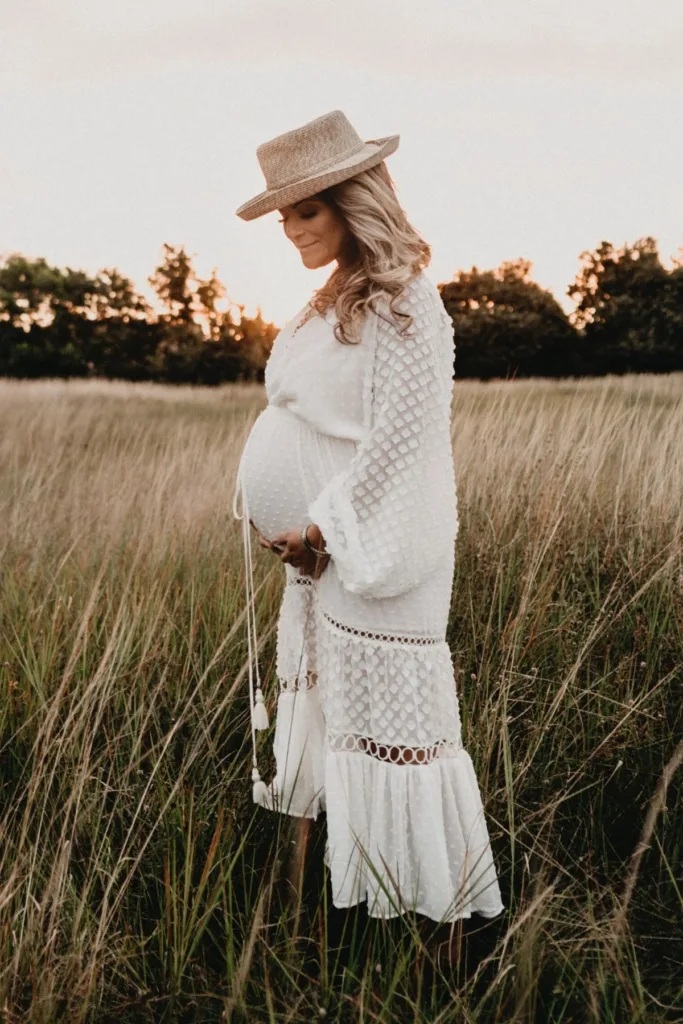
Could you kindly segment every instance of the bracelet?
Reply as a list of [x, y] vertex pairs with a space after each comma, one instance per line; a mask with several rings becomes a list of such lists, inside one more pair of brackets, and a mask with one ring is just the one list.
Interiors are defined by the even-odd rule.
[[324, 549], [317, 549], [312, 545], [307, 536], [307, 529], [310, 524], [305, 524], [301, 530], [301, 540], [306, 549], [317, 556], [330, 554]]

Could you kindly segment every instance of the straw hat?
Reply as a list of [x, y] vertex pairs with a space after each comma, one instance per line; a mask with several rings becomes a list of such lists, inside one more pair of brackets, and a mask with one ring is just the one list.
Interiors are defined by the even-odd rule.
[[235, 213], [245, 220], [250, 220], [310, 196], [330, 186], [355, 175], [377, 164], [397, 149], [400, 136], [396, 134], [376, 139], [363, 141], [341, 110], [334, 110], [262, 144], [257, 148], [257, 156], [268, 188], [240, 206]]

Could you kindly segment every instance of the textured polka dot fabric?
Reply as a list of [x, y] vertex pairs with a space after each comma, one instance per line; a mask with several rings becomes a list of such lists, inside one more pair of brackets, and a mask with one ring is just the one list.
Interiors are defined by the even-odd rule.
[[282, 532], [311, 521], [308, 515], [308, 505], [324, 484], [349, 463], [358, 446], [355, 442], [321, 434], [288, 407], [269, 403], [256, 420], [248, 436], [242, 459], [243, 482], [249, 497], [250, 515], [260, 532], [270, 540]]
[[410, 909], [442, 922], [477, 913], [495, 917], [503, 908], [482, 802], [472, 761], [462, 744], [459, 708], [452, 659], [445, 634], [451, 597], [458, 512], [450, 429], [454, 346], [452, 325], [434, 283], [422, 272], [410, 282], [398, 306], [414, 317], [409, 333], [402, 335], [386, 303], [367, 316], [359, 345], [342, 345], [333, 335], [334, 316], [314, 317], [301, 325], [301, 312], [278, 333], [266, 370], [267, 407], [255, 423], [243, 449], [237, 481], [243, 508], [266, 536], [314, 521], [320, 528], [332, 558], [318, 581], [287, 564], [277, 629], [276, 662], [277, 692], [265, 701], [276, 712], [273, 745], [277, 771], [257, 800], [269, 810], [315, 818], [324, 810], [327, 821], [326, 859], [335, 907], [346, 907], [367, 899], [370, 916], [393, 917]]

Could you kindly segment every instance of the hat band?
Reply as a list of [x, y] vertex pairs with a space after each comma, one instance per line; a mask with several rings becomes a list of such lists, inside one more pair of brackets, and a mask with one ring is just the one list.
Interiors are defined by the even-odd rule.
[[269, 190], [284, 188], [306, 178], [313, 177], [325, 171], [339, 163], [362, 151], [366, 143], [361, 140], [360, 143], [354, 143], [354, 145], [346, 150], [336, 154], [307, 171], [303, 174], [300, 172], [287, 179], [271, 179], [267, 182]]

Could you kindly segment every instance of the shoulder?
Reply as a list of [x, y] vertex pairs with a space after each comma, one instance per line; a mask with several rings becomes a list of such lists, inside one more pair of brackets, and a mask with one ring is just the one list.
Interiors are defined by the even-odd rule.
[[396, 318], [391, 313], [389, 296], [385, 293], [381, 307], [382, 315], [387, 318], [382, 324], [382, 329], [390, 333], [394, 333], [406, 338], [427, 334], [439, 334], [444, 331], [452, 333], [452, 321], [445, 308], [438, 288], [423, 269], [407, 282], [393, 306], [400, 313], [408, 314], [411, 318], [411, 326], [404, 334], [401, 330], [402, 317]]
[[[402, 288], [394, 302], [394, 308], [402, 312], [414, 313], [437, 311], [444, 309], [443, 302], [438, 288], [423, 269], [410, 278]], [[390, 313], [390, 305], [392, 297], [388, 292], [383, 291], [380, 296], [379, 307], [382, 313]]]
[[441, 301], [441, 297], [438, 289], [431, 279], [423, 269], [413, 276], [405, 287], [402, 298], [403, 297], [408, 304], [422, 304], [429, 306]]

